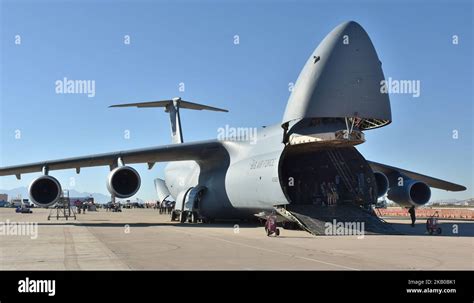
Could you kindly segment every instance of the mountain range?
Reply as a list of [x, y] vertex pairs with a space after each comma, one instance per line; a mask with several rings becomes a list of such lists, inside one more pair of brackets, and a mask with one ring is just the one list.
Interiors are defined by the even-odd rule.
[[[96, 203], [106, 203], [110, 201], [111, 199], [110, 195], [106, 195], [99, 193], [77, 192], [79, 191], [73, 190], [69, 190], [69, 196], [72, 197], [87, 197], [92, 195], [93, 198]], [[9, 200], [13, 198], [17, 197], [20, 195], [24, 199], [29, 197], [28, 192], [28, 188], [26, 187], [20, 187], [9, 190], [0, 189], [0, 193], [7, 194]]]

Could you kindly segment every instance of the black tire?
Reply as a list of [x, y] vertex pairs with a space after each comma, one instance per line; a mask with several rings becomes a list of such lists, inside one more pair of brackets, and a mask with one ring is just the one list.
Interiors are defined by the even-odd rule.
[[187, 217], [187, 212], [183, 211], [180, 213], [180, 221], [181, 223], [185, 223], [188, 216]]
[[280, 230], [278, 229], [276, 229], [275, 235], [278, 236], [280, 235]]
[[194, 211], [192, 214], [192, 223], [196, 224], [197, 222], [198, 224], [198, 217], [196, 213]]

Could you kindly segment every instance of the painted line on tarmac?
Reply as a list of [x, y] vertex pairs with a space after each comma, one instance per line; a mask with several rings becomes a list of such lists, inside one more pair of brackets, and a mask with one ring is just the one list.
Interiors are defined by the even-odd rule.
[[174, 229], [172, 230], [174, 231], [187, 234], [193, 236], [197, 236], [199, 237], [212, 239], [221, 241], [236, 245], [243, 246], [254, 249], [273, 253], [289, 257], [292, 257], [309, 261], [323, 264], [348, 270], [353, 270], [358, 271], [359, 269], [349, 267], [329, 262], [327, 262], [311, 258], [294, 255], [274, 250], [264, 248], [246, 244], [238, 242], [222, 239], [217, 237], [201, 235], [195, 233], [191, 233]]

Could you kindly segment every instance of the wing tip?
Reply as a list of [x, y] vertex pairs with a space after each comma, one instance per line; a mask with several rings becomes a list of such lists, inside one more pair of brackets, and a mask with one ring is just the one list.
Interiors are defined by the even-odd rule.
[[124, 107], [130, 107], [135, 106], [137, 105], [125, 104], [112, 104], [114, 105], [109, 105], [108, 108]]

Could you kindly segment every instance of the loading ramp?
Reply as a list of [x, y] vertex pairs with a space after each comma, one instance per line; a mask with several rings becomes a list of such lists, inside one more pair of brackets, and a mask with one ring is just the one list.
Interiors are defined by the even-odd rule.
[[304, 230], [314, 235], [326, 235], [327, 223], [341, 223], [345, 226], [350, 226], [355, 223], [359, 228], [363, 225], [363, 231], [365, 235], [376, 234], [400, 234], [391, 225], [380, 218], [374, 213], [366, 210], [352, 203], [345, 203], [332, 206], [308, 205], [296, 205], [276, 206], [275, 209], [278, 213], [287, 219], [298, 224]]

